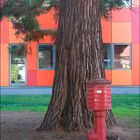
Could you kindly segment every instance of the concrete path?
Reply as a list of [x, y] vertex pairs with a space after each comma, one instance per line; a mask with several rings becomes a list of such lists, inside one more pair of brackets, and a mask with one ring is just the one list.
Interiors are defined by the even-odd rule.
[[51, 94], [52, 92], [52, 88], [50, 87], [1, 87], [1, 94], [7, 95], [5, 94], [10, 95], [24, 95], [39, 94]]
[[140, 86], [132, 86], [134, 87], [130, 86], [122, 86], [124, 87], [117, 86], [113, 86], [112, 91], [113, 94], [140, 94]]
[[[51, 94], [52, 92], [52, 87], [28, 87], [23, 86], [19, 87], [1, 87], [0, 92], [2, 93], [0, 94], [9, 95], [29, 95], [33, 94], [31, 95], [36, 94]], [[125, 86], [123, 87], [118, 86], [117, 88], [117, 86], [113, 86], [112, 89], [112, 93], [115, 94], [139, 94], [140, 92], [140, 86], [132, 87]]]

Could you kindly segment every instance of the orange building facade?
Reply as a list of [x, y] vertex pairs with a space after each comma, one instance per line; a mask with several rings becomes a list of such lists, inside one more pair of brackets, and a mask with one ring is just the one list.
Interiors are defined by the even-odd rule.
[[[102, 19], [102, 27], [105, 58], [104, 60], [105, 64], [106, 79], [112, 80], [112, 85], [117, 86], [140, 86], [140, 32], [139, 34], [140, 28], [140, 5], [139, 0], [132, 0], [132, 10], [126, 7], [118, 11], [112, 11], [112, 19], [108, 21]], [[26, 57], [22, 58], [18, 55], [13, 54], [9, 52], [10, 48], [16, 49], [20, 46], [21, 49], [22, 45], [22, 37], [15, 37], [15, 31], [12, 26], [12, 25], [7, 19], [3, 19], [0, 23], [1, 28], [0, 29], [0, 87], [15, 86], [41, 86], [52, 87], [55, 70], [56, 50], [53, 41], [52, 37], [46, 37], [42, 40], [38, 42], [32, 42], [28, 44], [28, 52]], [[49, 13], [41, 15], [37, 18], [39, 21], [41, 29], [57, 29], [57, 24], [54, 18], [54, 12], [50, 11]]]

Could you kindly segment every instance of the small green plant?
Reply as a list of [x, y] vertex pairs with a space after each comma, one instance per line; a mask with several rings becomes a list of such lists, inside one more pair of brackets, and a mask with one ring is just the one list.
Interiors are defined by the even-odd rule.
[[18, 73], [18, 69], [16, 64], [11, 64], [11, 83], [14, 83], [18, 81], [17, 77]]

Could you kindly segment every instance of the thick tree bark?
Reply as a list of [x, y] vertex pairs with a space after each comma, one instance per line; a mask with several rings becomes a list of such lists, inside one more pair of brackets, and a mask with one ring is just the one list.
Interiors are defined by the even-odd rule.
[[[62, 128], [66, 131], [75, 130], [79, 130], [83, 128], [86, 128], [92, 125], [93, 116], [91, 112], [88, 111], [86, 103], [86, 82], [93, 79], [100, 78], [104, 78], [104, 67], [103, 52], [101, 36], [101, 31], [100, 22], [101, 18], [98, 7], [98, 0], [61, 0], [60, 14], [59, 25], [58, 30], [59, 32], [56, 44], [57, 47], [56, 68], [54, 83], [52, 97], [46, 114], [42, 124], [41, 123], [40, 129], [45, 129]], [[108, 112], [107, 123], [109, 125], [114, 125], [115, 121], [113, 116], [110, 117], [110, 112]]]

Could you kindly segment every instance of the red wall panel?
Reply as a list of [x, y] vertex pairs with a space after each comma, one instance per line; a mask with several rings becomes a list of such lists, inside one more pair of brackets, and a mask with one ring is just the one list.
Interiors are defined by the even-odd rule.
[[38, 43], [39, 44], [43, 43], [46, 44], [48, 43], [49, 45], [49, 43], [52, 44], [54, 43], [54, 39], [50, 36], [45, 36], [42, 41], [41, 39]]
[[130, 43], [131, 41], [131, 23], [127, 22], [112, 22], [112, 43]]
[[57, 28], [57, 23], [55, 17], [55, 12], [56, 11], [52, 10], [46, 14], [43, 14], [37, 17], [37, 19], [39, 22], [40, 28], [43, 29], [52, 29]]
[[138, 44], [139, 42], [140, 44], [140, 10], [137, 6], [137, 8], [133, 8], [132, 11], [132, 43]]
[[16, 43], [14, 44], [19, 43], [23, 43], [23, 39], [22, 41], [23, 36], [19, 35], [21, 36], [16, 36], [15, 34], [15, 30], [11, 22], [9, 22], [9, 43]]
[[112, 37], [112, 25], [111, 21], [108, 21], [104, 19], [103, 18], [101, 24], [102, 22], [102, 34], [103, 42], [106, 43], [111, 43]]
[[8, 20], [4, 18], [3, 20], [0, 20], [0, 44], [4, 44], [9, 43], [9, 24]]
[[0, 44], [0, 86], [9, 86], [9, 78], [10, 80], [9, 71], [10, 67], [9, 66], [9, 55], [8, 44]]
[[115, 22], [131, 22], [131, 10], [128, 8], [124, 8], [120, 10], [113, 10], [112, 13], [112, 21]]
[[132, 49], [133, 47], [132, 54], [132, 85], [139, 85], [140, 87], [140, 44], [133, 44]]
[[36, 70], [37, 68], [37, 43], [35, 42], [31, 42], [33, 43], [28, 44], [28, 48], [27, 61], [27, 69], [30, 70]]
[[27, 70], [27, 86], [37, 86], [37, 74], [35, 70]]
[[53, 85], [54, 71], [55, 70], [38, 70], [37, 73], [37, 86], [52, 86]]
[[112, 81], [112, 70], [105, 70], [105, 78], [108, 80]]
[[131, 72], [131, 70], [112, 70], [112, 85], [120, 86], [120, 85], [124, 86], [122, 85], [128, 85], [126, 86], [131, 85], [132, 85]]
[[137, 7], [140, 6], [140, 0], [132, 0], [132, 5], [133, 7]]

